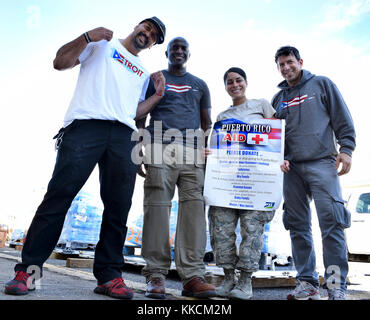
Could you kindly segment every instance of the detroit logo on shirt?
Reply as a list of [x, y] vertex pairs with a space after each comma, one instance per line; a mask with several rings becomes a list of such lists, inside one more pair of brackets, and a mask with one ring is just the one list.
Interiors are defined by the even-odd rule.
[[113, 51], [112, 58], [116, 61], [118, 62], [124, 67], [130, 71], [136, 74], [140, 77], [142, 76], [144, 72], [137, 67], [137, 66], [132, 63], [115, 49], [113, 49]]

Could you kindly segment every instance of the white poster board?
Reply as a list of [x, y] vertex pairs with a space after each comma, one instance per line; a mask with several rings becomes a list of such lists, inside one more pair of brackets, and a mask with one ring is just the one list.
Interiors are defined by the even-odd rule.
[[272, 119], [255, 119], [245, 122], [235, 119], [227, 119], [215, 123], [210, 139], [209, 148], [212, 152], [207, 158], [204, 192], [206, 205], [225, 207], [248, 210], [258, 210], [265, 211], [276, 210], [279, 206], [282, 198], [283, 176], [280, 166], [283, 162], [284, 150], [284, 132], [285, 127], [284, 120]]

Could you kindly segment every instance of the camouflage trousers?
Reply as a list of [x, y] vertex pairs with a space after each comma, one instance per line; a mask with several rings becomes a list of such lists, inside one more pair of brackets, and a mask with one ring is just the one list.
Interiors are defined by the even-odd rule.
[[[273, 219], [274, 211], [261, 211], [243, 210], [228, 208], [211, 206], [208, 213], [209, 219], [209, 228], [211, 245], [214, 252], [217, 266], [227, 269], [237, 269], [248, 272], [256, 272], [259, 268], [259, 262], [263, 243], [264, 225]], [[239, 248], [237, 246], [237, 230], [238, 220], [240, 220], [240, 230], [241, 240]]]

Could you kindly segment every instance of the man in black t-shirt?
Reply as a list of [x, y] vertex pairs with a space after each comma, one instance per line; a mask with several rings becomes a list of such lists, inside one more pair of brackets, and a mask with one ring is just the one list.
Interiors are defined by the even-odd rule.
[[[170, 41], [166, 53], [168, 60], [168, 69], [162, 71], [165, 78], [165, 92], [162, 98], [155, 107], [148, 105], [152, 108], [150, 123], [147, 129], [151, 137], [145, 148], [145, 158], [146, 175], [144, 185], [144, 219], [142, 241], [142, 255], [147, 263], [142, 272], [147, 281], [147, 287], [146, 296], [159, 299], [165, 298], [165, 279], [171, 264], [171, 250], [169, 234], [169, 218], [171, 210], [171, 202], [177, 185], [179, 197], [179, 205], [175, 245], [175, 257], [176, 269], [183, 282], [183, 295], [204, 298], [216, 295], [215, 287], [205, 282], [204, 277], [205, 269], [203, 261], [206, 243], [206, 225], [203, 195], [204, 171], [204, 160], [202, 148], [205, 144], [204, 132], [210, 129], [211, 125], [210, 111], [211, 107], [209, 90], [205, 82], [186, 71], [186, 64], [190, 55], [188, 42], [183, 38], [178, 37]], [[143, 128], [145, 124], [145, 119], [136, 119], [139, 128]], [[147, 96], [153, 95], [153, 88], [150, 84]]]

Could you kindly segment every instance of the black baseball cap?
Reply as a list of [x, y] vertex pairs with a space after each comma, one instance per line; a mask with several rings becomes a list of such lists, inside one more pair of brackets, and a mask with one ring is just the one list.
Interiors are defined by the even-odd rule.
[[153, 17], [145, 19], [144, 20], [140, 22], [140, 24], [146, 21], [150, 22], [151, 23], [157, 28], [158, 32], [158, 37], [156, 43], [157, 44], [162, 44], [164, 41], [166, 32], [166, 28], [162, 21], [158, 18], [155, 16], [153, 16]]

